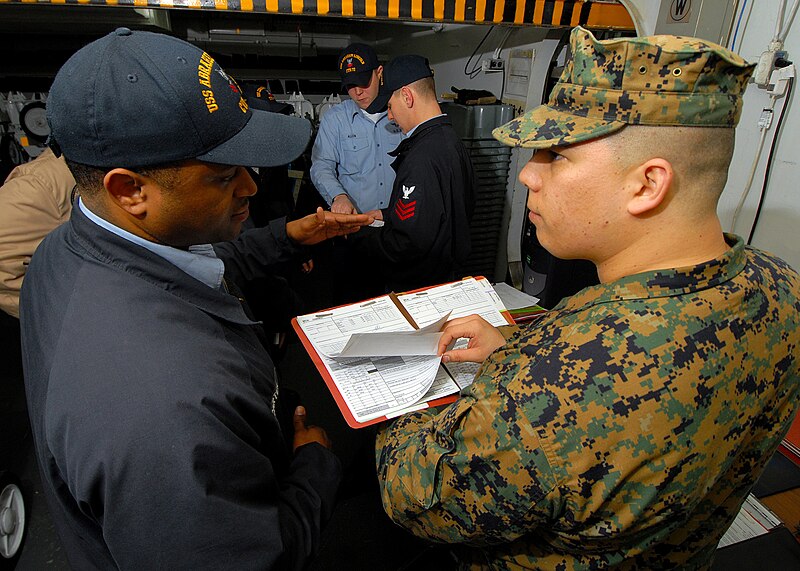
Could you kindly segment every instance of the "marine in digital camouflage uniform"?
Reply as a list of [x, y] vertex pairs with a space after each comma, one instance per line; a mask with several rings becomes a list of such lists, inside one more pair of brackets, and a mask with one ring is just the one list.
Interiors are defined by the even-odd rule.
[[[471, 385], [449, 406], [407, 414], [383, 426], [377, 439], [377, 464], [385, 509], [392, 519], [417, 535], [453, 545], [462, 567], [478, 569], [708, 569], [717, 544], [790, 425], [797, 408], [800, 383], [800, 277], [780, 259], [744, 245], [740, 237], [724, 234], [712, 211], [723, 252], [703, 262], [671, 268], [653, 261], [654, 267], [636, 272], [634, 265], [601, 283], [566, 299], [534, 324], [506, 328]], [[720, 46], [696, 39], [666, 36], [598, 41], [588, 32], [577, 27], [570, 38], [573, 55], [548, 103], [495, 130], [496, 139], [557, 154], [574, 143], [599, 139], [632, 124], [698, 126], [732, 130], [741, 112], [741, 95], [753, 67]], [[667, 209], [675, 208], [685, 190], [668, 188], [669, 198], [640, 222], [657, 225]], [[693, 251], [693, 236], [668, 245], [667, 252]], [[572, 168], [572, 155], [548, 160], [565, 162], [551, 168]], [[673, 186], [691, 185], [691, 178], [679, 173]], [[545, 212], [536, 233], [553, 223]]]

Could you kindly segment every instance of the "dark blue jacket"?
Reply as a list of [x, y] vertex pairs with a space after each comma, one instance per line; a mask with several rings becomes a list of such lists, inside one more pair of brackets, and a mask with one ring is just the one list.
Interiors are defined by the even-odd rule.
[[421, 124], [389, 154], [396, 157], [392, 165], [396, 175], [388, 209], [383, 210], [384, 227], [378, 228], [365, 227], [350, 239], [366, 254], [372, 257], [374, 265], [383, 271], [387, 290], [404, 291], [451, 281], [461, 276], [461, 269], [471, 253], [470, 224], [475, 204], [476, 178], [468, 152], [446, 116], [440, 116]]
[[[26, 390], [38, 458], [51, 511], [71, 564], [76, 569], [299, 569], [318, 546], [321, 522], [329, 517], [341, 470], [337, 457], [318, 444], [305, 445], [293, 457], [275, 414], [278, 392], [274, 367], [257, 334], [258, 326], [247, 318], [237, 298], [204, 285], [162, 258], [95, 225], [75, 207], [70, 221], [49, 235], [35, 253], [23, 286], [21, 316]], [[234, 278], [281, 260], [293, 251], [282, 224], [245, 233], [238, 241], [216, 248]]]

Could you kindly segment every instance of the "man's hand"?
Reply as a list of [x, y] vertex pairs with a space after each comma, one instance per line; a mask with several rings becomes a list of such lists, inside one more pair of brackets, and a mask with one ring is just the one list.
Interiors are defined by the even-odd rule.
[[[454, 362], [472, 362], [481, 363], [494, 351], [505, 344], [506, 340], [497, 328], [488, 323], [485, 319], [477, 315], [473, 315], [461, 318], [457, 318], [447, 322], [442, 330], [443, 334], [439, 342], [438, 353], [443, 355], [442, 359], [443, 363]], [[447, 352], [447, 347], [458, 338], [469, 338], [468, 348], [463, 349], [454, 349]]]
[[326, 212], [320, 206], [315, 214], [311, 214], [300, 219], [286, 223], [287, 236], [295, 242], [304, 245], [312, 245], [333, 237], [349, 234], [355, 232], [362, 226], [371, 224], [375, 218], [364, 214], [352, 214], [348, 215]]
[[374, 209], [376, 210], [371, 210], [366, 212], [365, 214], [369, 216], [371, 216], [376, 220], [383, 220], [383, 215], [382, 210], [378, 209]]
[[313, 425], [306, 425], [306, 409], [302, 406], [298, 406], [295, 410], [293, 418], [294, 431], [293, 450], [296, 452], [299, 447], [309, 443], [316, 442], [329, 449], [331, 448], [332, 444], [324, 429]]
[[331, 210], [333, 213], [344, 214], [355, 214], [356, 210], [354, 206], [349, 198], [347, 194], [341, 194], [334, 197], [331, 206]]

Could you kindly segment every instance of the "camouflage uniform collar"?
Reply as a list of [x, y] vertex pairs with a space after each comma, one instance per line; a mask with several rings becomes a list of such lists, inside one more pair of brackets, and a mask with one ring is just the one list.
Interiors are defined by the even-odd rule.
[[725, 233], [725, 240], [732, 247], [720, 257], [698, 265], [672, 269], [657, 270], [628, 276], [616, 281], [587, 288], [559, 303], [553, 310], [573, 310], [584, 309], [588, 306], [613, 301], [654, 298], [682, 295], [708, 288], [714, 287], [733, 278], [744, 269], [746, 263], [745, 244], [739, 236]]

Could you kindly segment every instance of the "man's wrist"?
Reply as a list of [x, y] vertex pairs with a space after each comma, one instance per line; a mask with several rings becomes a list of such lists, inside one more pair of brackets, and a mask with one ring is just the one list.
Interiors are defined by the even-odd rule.
[[342, 193], [340, 194], [335, 196], [332, 201], [332, 205], [338, 198], [340, 198], [344, 197], [349, 199], [349, 195], [348, 197], [347, 193]]

